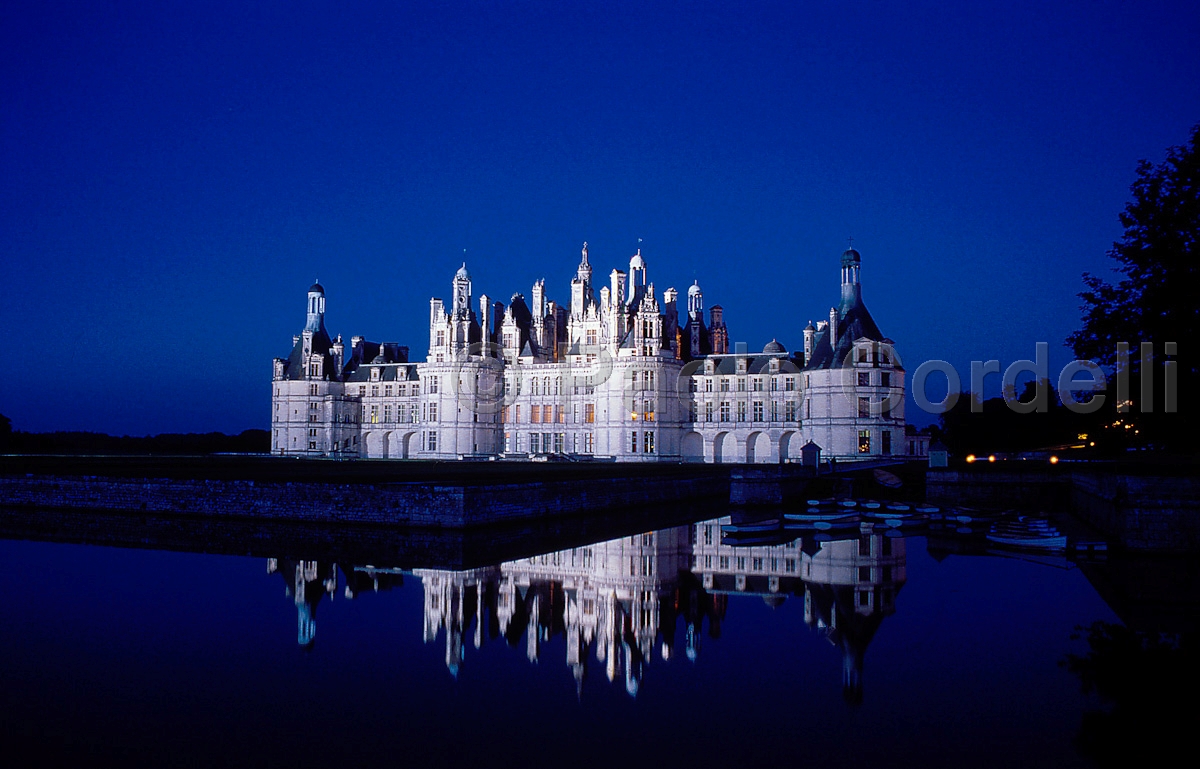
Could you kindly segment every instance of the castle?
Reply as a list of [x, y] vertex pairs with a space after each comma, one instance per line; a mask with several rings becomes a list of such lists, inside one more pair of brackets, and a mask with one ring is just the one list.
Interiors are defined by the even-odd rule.
[[450, 305], [431, 298], [428, 349], [424, 362], [411, 361], [408, 346], [329, 336], [325, 326], [325, 290], [317, 283], [308, 290], [307, 321], [289, 356], [273, 361], [272, 453], [302, 456], [439, 459], [568, 456], [622, 461], [787, 462], [820, 453], [824, 458], [861, 459], [925, 454], [924, 438], [906, 435], [904, 415], [905, 374], [891, 340], [883, 336], [863, 302], [860, 281], [861, 255], [851, 247], [841, 255], [841, 298], [826, 319], [803, 329], [803, 350], [790, 352], [774, 339], [756, 354], [739, 345], [731, 352], [722, 307], [714, 305], [705, 317], [703, 292], [695, 283], [682, 299], [674, 287], [657, 295], [640, 248], [630, 261], [628, 272], [614, 269], [597, 291], [585, 242], [566, 306], [548, 299], [544, 280], [533, 285], [530, 300], [514, 293], [507, 306], [483, 293], [476, 301], [466, 264], [454, 274]]

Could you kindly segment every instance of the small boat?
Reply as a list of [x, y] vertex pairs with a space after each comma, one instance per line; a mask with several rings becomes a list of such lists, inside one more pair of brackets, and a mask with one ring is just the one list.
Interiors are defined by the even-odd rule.
[[885, 525], [893, 528], [908, 527], [910, 528], [922, 525], [928, 521], [928, 516], [922, 515], [910, 515], [901, 517], [889, 517], [884, 520]]
[[1043, 551], [1062, 551], [1066, 549], [1067, 539], [1065, 535], [1025, 535], [993, 533], [989, 532], [986, 536], [987, 540], [998, 546]]
[[859, 515], [840, 515], [838, 516], [812, 520], [788, 520], [785, 515], [785, 528], [789, 531], [824, 531], [856, 529], [863, 520]]
[[804, 513], [786, 513], [782, 516], [786, 522], [813, 522], [823, 520], [836, 520], [847, 516], [843, 511], [823, 511], [811, 508]]
[[1011, 513], [998, 512], [992, 511], [983, 511], [968, 509], [963, 509], [952, 519], [962, 523], [970, 523], [993, 522], [1000, 520]]
[[940, 512], [940, 508], [933, 506], [918, 506], [913, 509], [918, 513], [927, 514], [932, 514]]
[[986, 536], [987, 540], [998, 546], [1017, 549], [1055, 552], [1066, 550], [1067, 538], [1045, 519], [1021, 516], [1016, 521], [1002, 521], [992, 525]]
[[856, 507], [857, 503], [855, 500], [842, 500], [837, 503], [840, 507], [847, 508], [852, 508]]
[[887, 509], [891, 511], [901, 512], [910, 511], [910, 506], [898, 503], [892, 503], [887, 505]]
[[873, 472], [874, 477], [876, 481], [887, 488], [896, 489], [900, 488], [903, 484], [902, 480], [894, 474], [885, 470], [876, 468]]
[[871, 510], [877, 510], [881, 507], [880, 503], [872, 501], [868, 501], [861, 504], [864, 509]]

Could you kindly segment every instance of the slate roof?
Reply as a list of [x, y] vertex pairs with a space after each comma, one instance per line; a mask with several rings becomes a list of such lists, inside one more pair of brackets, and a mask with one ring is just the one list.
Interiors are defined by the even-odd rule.
[[776, 354], [755, 354], [751, 355], [729, 355], [716, 358], [715, 375], [737, 375], [737, 358], [748, 358], [746, 371], [750, 374], [757, 374], [769, 371], [769, 362], [774, 359], [787, 360], [788, 356]]
[[[303, 349], [304, 341], [303, 333], [297, 339], [287, 359], [284, 374], [284, 379], [294, 381], [304, 379], [306, 362]], [[324, 371], [333, 372], [333, 359], [330, 353], [332, 341], [322, 325], [318, 331], [312, 332], [312, 344], [311, 353], [318, 354], [324, 356]]]
[[839, 337], [835, 340], [831, 340], [828, 326], [817, 334], [812, 357], [805, 367], [807, 369], [819, 369], [840, 368], [848, 361], [855, 341], [863, 338], [882, 342], [885, 338], [862, 301], [861, 292], [856, 290], [850, 300], [844, 301], [838, 311], [837, 332]]

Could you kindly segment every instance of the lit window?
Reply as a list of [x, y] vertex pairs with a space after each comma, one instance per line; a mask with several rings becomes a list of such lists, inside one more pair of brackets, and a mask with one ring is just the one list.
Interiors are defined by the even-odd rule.
[[859, 433], [858, 447], [859, 453], [865, 454], [871, 452], [871, 445], [870, 432], [867, 430], [860, 430]]

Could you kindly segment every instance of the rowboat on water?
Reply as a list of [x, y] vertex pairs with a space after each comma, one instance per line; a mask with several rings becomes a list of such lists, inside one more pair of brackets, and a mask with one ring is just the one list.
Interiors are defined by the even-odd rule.
[[845, 511], [823, 511], [811, 508], [803, 513], [786, 513], [782, 516], [786, 522], [813, 522], [823, 520], [834, 520], [846, 517]]
[[901, 487], [903, 484], [902, 480], [894, 474], [885, 470], [877, 468], [873, 472], [874, 477], [878, 483], [888, 488], [896, 489]]
[[1001, 547], [1046, 552], [1053, 552], [1065, 550], [1067, 545], [1067, 537], [1045, 519], [1023, 516], [1014, 521], [1002, 521], [992, 525], [986, 537], [988, 541]]

